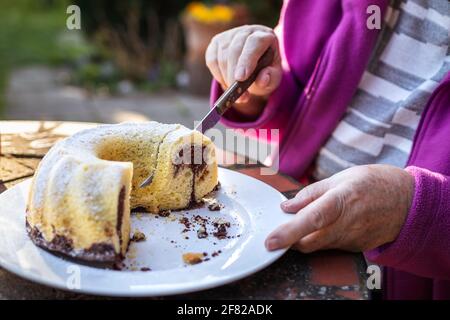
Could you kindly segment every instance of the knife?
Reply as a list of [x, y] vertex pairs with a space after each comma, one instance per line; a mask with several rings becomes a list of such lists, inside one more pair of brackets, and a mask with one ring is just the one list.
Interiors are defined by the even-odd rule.
[[241, 81], [236, 81], [218, 98], [213, 107], [200, 122], [196, 125], [194, 129], [204, 133], [209, 129], [215, 126], [225, 112], [230, 109], [235, 102], [251, 85], [256, 79], [261, 70], [271, 65], [274, 57], [274, 50], [269, 47], [260, 58], [255, 69], [248, 79]]
[[[251, 85], [256, 79], [261, 70], [271, 65], [274, 57], [274, 53], [273, 49], [269, 47], [260, 58], [255, 69], [248, 79], [241, 81], [236, 81], [218, 98], [213, 107], [200, 122], [196, 125], [194, 129], [204, 133], [209, 129], [213, 127], [217, 124], [221, 117], [234, 103]], [[140, 184], [140, 188], [144, 187], [152, 183], [153, 177], [153, 173]]]

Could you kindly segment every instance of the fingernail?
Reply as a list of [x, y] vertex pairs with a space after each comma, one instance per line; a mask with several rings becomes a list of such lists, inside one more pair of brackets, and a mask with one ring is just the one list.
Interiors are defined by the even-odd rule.
[[269, 73], [266, 73], [262, 75], [260, 85], [263, 87], [265, 87], [269, 85], [270, 81], [270, 77]]
[[278, 239], [274, 238], [273, 238], [266, 240], [266, 248], [270, 251], [278, 249], [280, 245]]
[[235, 79], [238, 80], [244, 80], [245, 78], [245, 74], [246, 72], [244, 67], [238, 67], [235, 72]]
[[281, 207], [284, 208], [288, 207], [290, 203], [290, 200], [286, 200], [282, 202], [281, 203]]

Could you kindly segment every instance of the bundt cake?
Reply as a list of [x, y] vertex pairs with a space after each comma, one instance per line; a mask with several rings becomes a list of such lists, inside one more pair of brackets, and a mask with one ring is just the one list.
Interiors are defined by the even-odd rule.
[[[41, 162], [33, 179], [28, 200], [26, 219], [26, 227], [31, 239], [36, 245], [59, 254], [87, 261], [106, 263], [116, 263], [124, 257], [128, 247], [130, 230], [130, 208], [143, 207], [153, 214], [165, 210], [186, 208], [198, 201], [215, 188], [218, 182], [214, 144], [199, 132], [188, 129], [182, 125], [148, 122], [146, 123], [125, 123], [114, 125], [102, 125], [95, 128], [82, 131], [57, 143], [46, 155]], [[138, 187], [148, 176], [152, 177], [151, 184], [142, 188]]]

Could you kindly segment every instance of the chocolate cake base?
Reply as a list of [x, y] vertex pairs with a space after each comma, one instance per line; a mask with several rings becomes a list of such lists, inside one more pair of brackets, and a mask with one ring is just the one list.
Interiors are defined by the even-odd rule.
[[121, 269], [124, 257], [120, 254], [115, 253], [114, 247], [110, 244], [100, 243], [93, 244], [90, 248], [83, 250], [75, 250], [73, 247], [72, 240], [62, 235], [57, 235], [50, 241], [46, 240], [38, 229], [29, 225], [28, 221], [26, 221], [26, 229], [29, 236], [35, 245], [59, 257], [76, 263], [99, 268], [117, 269]]

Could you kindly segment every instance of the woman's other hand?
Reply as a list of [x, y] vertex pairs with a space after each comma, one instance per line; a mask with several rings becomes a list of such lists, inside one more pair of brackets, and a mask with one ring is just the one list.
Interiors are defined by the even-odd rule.
[[351, 251], [365, 251], [395, 240], [404, 223], [411, 204], [414, 190], [414, 179], [409, 173], [402, 169], [386, 165], [367, 165], [353, 167], [343, 171], [329, 178], [310, 185], [301, 190], [294, 198], [282, 203], [281, 208], [286, 212], [297, 214], [292, 221], [278, 228], [270, 234], [266, 240], [266, 247], [271, 250], [292, 246], [305, 253], [323, 249], [341, 249]]

